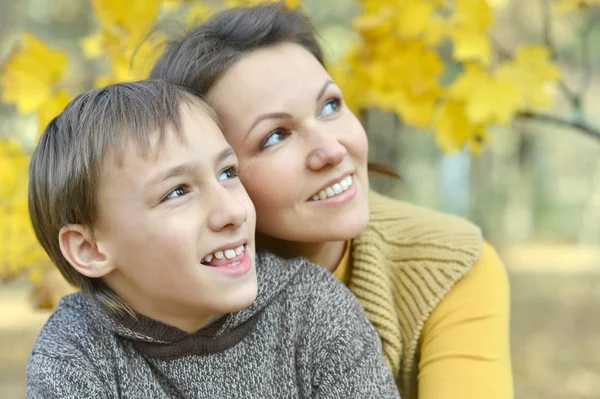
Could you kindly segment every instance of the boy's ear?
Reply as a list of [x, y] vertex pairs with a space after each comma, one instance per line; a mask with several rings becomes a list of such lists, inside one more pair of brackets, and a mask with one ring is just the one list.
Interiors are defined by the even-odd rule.
[[115, 268], [109, 260], [108, 254], [99, 246], [89, 228], [78, 224], [63, 226], [59, 232], [59, 243], [61, 251], [66, 260], [80, 273], [85, 276], [92, 278], [98, 278], [106, 275], [115, 269]]

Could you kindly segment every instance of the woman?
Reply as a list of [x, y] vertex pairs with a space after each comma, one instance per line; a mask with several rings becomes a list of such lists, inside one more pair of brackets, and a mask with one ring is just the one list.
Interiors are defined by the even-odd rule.
[[509, 311], [509, 289], [505, 268], [492, 247], [483, 241], [479, 229], [464, 220], [384, 197], [369, 190], [366, 134], [358, 120], [344, 104], [340, 90], [324, 68], [324, 60], [312, 27], [302, 14], [277, 4], [227, 10], [215, 15], [183, 38], [169, 43], [150, 75], [194, 89], [207, 98], [219, 115], [227, 138], [236, 151], [240, 162], [240, 176], [257, 209], [258, 245], [285, 257], [305, 256], [333, 273], [357, 296], [381, 338], [385, 359], [395, 375], [403, 398], [509, 398], [513, 396], [508, 337]]

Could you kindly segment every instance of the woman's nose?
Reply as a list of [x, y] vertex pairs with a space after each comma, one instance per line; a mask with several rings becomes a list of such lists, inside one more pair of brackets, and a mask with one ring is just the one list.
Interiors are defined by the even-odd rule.
[[347, 156], [347, 148], [339, 142], [336, 138], [332, 137], [322, 138], [318, 143], [309, 153], [307, 159], [307, 164], [310, 169], [316, 171], [326, 167], [335, 166], [342, 162], [342, 160]]

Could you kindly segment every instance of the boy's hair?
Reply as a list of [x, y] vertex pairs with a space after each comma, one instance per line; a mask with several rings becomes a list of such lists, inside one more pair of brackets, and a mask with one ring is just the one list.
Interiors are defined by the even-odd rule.
[[[137, 82], [113, 84], [78, 96], [68, 104], [64, 110], [47, 125], [32, 156], [30, 167], [29, 194], [29, 210], [34, 230], [38, 239], [50, 258], [68, 282], [113, 310], [130, 312], [129, 308], [99, 279], [88, 278], [75, 270], [63, 256], [59, 244], [59, 230], [67, 224], [78, 224], [86, 226], [93, 230], [99, 220], [97, 193], [104, 165], [109, 154], [115, 157], [113, 161], [121, 166], [126, 146], [132, 141], [141, 156], [146, 157], [153, 151], [159, 150], [169, 128], [183, 140], [181, 129], [181, 108], [183, 104], [197, 107], [209, 117], [216, 121], [213, 110], [202, 100], [190, 91], [160, 80], [146, 80]], [[158, 144], [152, 149], [151, 138], [158, 136]]]
[[255, 50], [282, 43], [297, 43], [313, 54], [320, 63], [324, 65], [323, 52], [317, 40], [314, 27], [302, 12], [288, 9], [281, 3], [264, 4], [246, 8], [234, 8], [218, 12], [205, 22], [191, 30], [181, 39], [168, 42], [162, 54], [151, 71], [150, 77], [165, 79], [178, 85], [190, 88], [201, 95], [205, 95], [234, 62], [243, 56]]

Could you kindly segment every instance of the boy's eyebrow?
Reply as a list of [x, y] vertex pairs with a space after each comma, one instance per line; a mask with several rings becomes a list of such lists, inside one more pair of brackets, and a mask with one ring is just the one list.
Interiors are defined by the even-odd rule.
[[162, 172], [148, 180], [145, 184], [145, 187], [149, 188], [155, 186], [168, 179], [174, 177], [183, 175], [190, 172], [196, 168], [194, 164], [188, 162], [177, 165]]
[[[162, 172], [148, 180], [145, 184], [145, 187], [151, 187], [157, 185], [162, 182], [170, 178], [193, 173], [197, 168], [197, 164], [189, 162], [187, 162], [175, 166], [166, 170], [167, 171]], [[220, 152], [215, 156], [214, 163], [217, 164], [222, 162], [226, 159], [232, 156], [235, 156], [235, 151], [231, 148], [226, 148]]]

